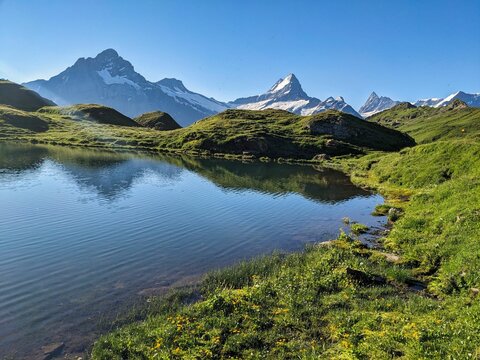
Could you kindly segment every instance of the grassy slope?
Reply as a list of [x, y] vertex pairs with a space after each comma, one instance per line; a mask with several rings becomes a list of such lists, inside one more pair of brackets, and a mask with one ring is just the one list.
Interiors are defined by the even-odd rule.
[[44, 106], [48, 106], [55, 105], [53, 102], [40, 96], [40, 95], [35, 92], [28, 89], [18, 84], [5, 80], [0, 80], [0, 104], [4, 105], [8, 105], [16, 108], [20, 110], [29, 111], [35, 111]]
[[[451, 139], [450, 132], [445, 132], [448, 141], [438, 141], [390, 154], [376, 153], [354, 159], [334, 160], [332, 164], [349, 172], [355, 182], [378, 189], [389, 197], [389, 201], [404, 208], [404, 214], [394, 225], [392, 230], [381, 242], [386, 249], [399, 255], [399, 260], [392, 263], [378, 251], [363, 248], [359, 243], [344, 235], [337, 241], [327, 246], [313, 246], [303, 253], [284, 256], [274, 255], [211, 274], [201, 284], [202, 300], [190, 305], [175, 301], [173, 308], [152, 306], [145, 319], [123, 327], [103, 337], [96, 343], [92, 353], [94, 359], [147, 358], [325, 358], [350, 359], [358, 358], [387, 359], [398, 357], [409, 359], [480, 359], [480, 299], [477, 293], [480, 285], [480, 145], [474, 140], [478, 133], [464, 139]], [[428, 284], [426, 292], [407, 291], [405, 285], [412, 277]], [[473, 126], [474, 117], [459, 123]]]
[[409, 134], [419, 143], [426, 143], [440, 139], [453, 139], [462, 138], [476, 140], [480, 139], [480, 109], [476, 108], [463, 108], [457, 109], [441, 108], [437, 109], [428, 107], [411, 108], [409, 109], [395, 107], [368, 118], [368, 121], [375, 122], [385, 126], [389, 126]]
[[99, 124], [105, 124], [129, 127], [138, 127], [139, 124], [116, 110], [102, 105], [94, 104], [78, 104], [76, 105], [59, 107], [57, 106], [49, 106], [39, 109], [40, 113], [45, 114], [62, 116], [65, 118], [69, 118], [75, 121], [83, 120], [88, 121], [95, 122]]
[[198, 153], [203, 152], [241, 155], [245, 153], [261, 156], [311, 159], [315, 155], [321, 153], [336, 155], [354, 153], [361, 153], [372, 149], [393, 150], [414, 144], [412, 139], [398, 132], [360, 120], [352, 116], [333, 111], [307, 117], [302, 117], [280, 110], [252, 111], [229, 110], [225, 112], [197, 122], [186, 128], [176, 130], [159, 132], [152, 129], [123, 127], [96, 123], [79, 119], [73, 122], [68, 115], [63, 115], [54, 108], [45, 108], [39, 113], [33, 114], [48, 121], [49, 130], [43, 133], [27, 133], [19, 130], [16, 135], [14, 127], [1, 126], [0, 132], [9, 132], [9, 139], [66, 145], [73, 145], [128, 148], [150, 150]]

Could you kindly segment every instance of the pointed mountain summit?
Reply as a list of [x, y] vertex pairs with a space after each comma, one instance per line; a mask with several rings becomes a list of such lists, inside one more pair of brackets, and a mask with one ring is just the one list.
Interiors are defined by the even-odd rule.
[[236, 108], [250, 110], [260, 110], [269, 108], [286, 110], [301, 115], [310, 115], [331, 109], [337, 110], [354, 115], [354, 116], [361, 117], [351, 106], [346, 103], [342, 97], [335, 98], [330, 97], [323, 101], [313, 97], [309, 97], [304, 91], [299, 81], [295, 75], [291, 73], [285, 77], [278, 80], [267, 92], [263, 94], [244, 98], [240, 98], [228, 103], [229, 106]]
[[92, 58], [80, 58], [71, 66], [59, 74], [47, 80], [38, 80], [26, 83], [24, 85], [60, 105], [69, 105], [81, 103], [93, 103], [105, 105], [113, 108], [130, 117], [134, 117], [143, 113], [160, 110], [171, 114], [183, 127], [195, 121], [227, 109], [227, 105], [216, 100], [188, 90], [180, 80], [167, 78], [156, 82], [149, 81], [135, 70], [132, 64], [123, 58], [113, 49], [106, 49]]
[[270, 89], [266, 94], [274, 94], [277, 99], [283, 98], [287, 96], [290, 99], [302, 99], [308, 97], [306, 93], [303, 90], [300, 83], [296, 77], [293, 73], [292, 73], [282, 79], [279, 79]]
[[377, 113], [391, 108], [396, 105], [400, 103], [399, 101], [395, 101], [388, 97], [383, 96], [379, 96], [373, 91], [368, 98], [363, 106], [359, 109], [359, 113], [365, 118], [373, 115]]

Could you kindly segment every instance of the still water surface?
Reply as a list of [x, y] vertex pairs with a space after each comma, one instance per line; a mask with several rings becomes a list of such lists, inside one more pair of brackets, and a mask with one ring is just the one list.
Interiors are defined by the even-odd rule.
[[102, 151], [20, 145], [0, 144], [0, 358], [13, 355], [17, 358], [35, 357], [42, 345], [64, 341], [66, 353], [81, 353], [98, 333], [100, 324], [115, 314], [116, 310], [161, 291], [170, 286], [187, 282], [206, 271], [276, 250], [293, 251], [302, 249], [306, 243], [328, 240], [337, 236], [344, 216], [372, 226], [379, 226], [382, 220], [369, 216], [375, 205], [383, 201], [381, 197], [357, 188], [342, 173], [308, 166], [152, 156], [113, 153]]

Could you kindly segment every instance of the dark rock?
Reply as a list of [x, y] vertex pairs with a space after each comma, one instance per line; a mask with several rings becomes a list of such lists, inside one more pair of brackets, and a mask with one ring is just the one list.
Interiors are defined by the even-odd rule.
[[386, 284], [387, 282], [386, 278], [378, 275], [368, 274], [362, 271], [354, 269], [347, 267], [346, 269], [347, 275], [353, 279], [354, 280], [362, 284], [367, 285], [371, 285]]
[[57, 356], [61, 355], [62, 352], [65, 345], [63, 342], [59, 342], [61, 343], [54, 343], [47, 345], [43, 346], [41, 349], [43, 353], [43, 360], [49, 360]]

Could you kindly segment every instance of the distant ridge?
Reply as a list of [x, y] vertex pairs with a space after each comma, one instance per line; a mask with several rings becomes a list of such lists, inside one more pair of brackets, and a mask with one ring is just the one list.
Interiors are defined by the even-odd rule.
[[226, 105], [216, 100], [188, 90], [179, 79], [164, 79], [157, 82], [148, 81], [136, 71], [131, 63], [123, 58], [113, 49], [106, 49], [93, 58], [80, 58], [71, 66], [59, 74], [47, 80], [38, 80], [25, 83], [24, 85], [46, 97], [53, 99], [58, 105], [70, 105], [82, 103], [91, 103], [100, 104], [111, 107], [128, 116], [133, 117], [148, 112], [161, 110], [170, 114], [183, 126], [205, 117], [212, 115], [227, 109]]
[[395, 101], [388, 97], [383, 96], [379, 96], [374, 92], [372, 92], [368, 99], [367, 99], [365, 103], [359, 110], [360, 115], [365, 118], [366, 118], [387, 109], [391, 108], [401, 102]]
[[457, 99], [462, 101], [470, 107], [480, 107], [480, 93], [466, 93], [462, 91], [458, 91], [444, 98], [438, 98], [422, 99], [415, 102], [414, 105], [419, 106], [428, 106], [436, 108], [449, 105], [452, 102]]
[[345, 101], [342, 97], [334, 98], [330, 97], [323, 101], [313, 97], [309, 97], [303, 90], [299, 81], [294, 74], [290, 74], [285, 77], [278, 80], [266, 93], [259, 95], [240, 98], [228, 103], [229, 106], [240, 109], [253, 110], [260, 110], [268, 108], [286, 110], [299, 115], [310, 115], [320, 113], [327, 110], [338, 110], [355, 116], [361, 118], [360, 114], [349, 105]]

